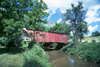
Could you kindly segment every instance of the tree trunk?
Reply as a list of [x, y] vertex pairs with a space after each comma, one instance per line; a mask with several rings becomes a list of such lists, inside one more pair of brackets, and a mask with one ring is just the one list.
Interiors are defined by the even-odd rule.
[[78, 44], [78, 33], [76, 33], [76, 47]]
[[76, 29], [75, 32], [75, 48], [78, 44], [78, 33]]
[[7, 50], [8, 52], [10, 48], [9, 44], [8, 43]]
[[80, 37], [80, 42], [82, 42], [81, 38]]
[[33, 40], [35, 41], [35, 29], [34, 32], [34, 36]]

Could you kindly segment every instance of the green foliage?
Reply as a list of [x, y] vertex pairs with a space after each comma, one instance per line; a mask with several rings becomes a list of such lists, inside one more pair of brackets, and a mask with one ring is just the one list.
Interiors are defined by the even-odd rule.
[[95, 40], [90, 41], [94, 43], [97, 41]]
[[82, 43], [78, 44], [79, 45], [75, 48], [76, 47], [70, 47], [72, 48], [69, 47], [66, 51], [70, 53], [71, 54], [77, 54], [85, 60], [83, 61], [90, 61], [98, 63], [100, 63], [100, 43]]
[[27, 14], [28, 8], [27, 10], [28, 6], [30, 9], [30, 5], [29, 5], [25, 2], [29, 1], [27, 2], [32, 3], [30, 1], [26, 0], [25, 1], [19, 0], [11, 0], [13, 1], [7, 0], [1, 0], [0, 3], [0, 15], [3, 17], [0, 17], [0, 28], [2, 33], [0, 33], [0, 38], [4, 37], [5, 38], [7, 39], [6, 43], [3, 45], [6, 45], [8, 47], [8, 51], [11, 44], [12, 45], [18, 45], [16, 46], [21, 45], [22, 41], [22, 40], [21, 33], [22, 35], [21, 30], [24, 26], [24, 25], [22, 21], [23, 16], [26, 12]]
[[[2, 22], [6, 24], [4, 24], [5, 26], [4, 32], [6, 32], [6, 34], [5, 35], [8, 40], [9, 43], [11, 40], [14, 40], [15, 43], [19, 42], [22, 38], [21, 37], [21, 29], [24, 27], [20, 24], [23, 24], [19, 21], [16, 21], [15, 24], [13, 19], [9, 19], [11, 20], [2, 20], [5, 22]], [[9, 27], [9, 25], [10, 25], [10, 26]]]
[[23, 48], [27, 48], [29, 44], [29, 42], [24, 42], [26, 43], [22, 45]]
[[[32, 1], [33, 5], [31, 11], [28, 11], [28, 13], [24, 15], [23, 21], [25, 22], [25, 28], [27, 29], [34, 30], [34, 32], [37, 30], [45, 30], [45, 27], [41, 24], [43, 23], [47, 23], [48, 21], [44, 18], [47, 17], [48, 17], [49, 13], [48, 13], [44, 11], [48, 9], [46, 3], [43, 2], [43, 0], [32, 0], [33, 2]], [[32, 38], [33, 36], [35, 41], [35, 32], [34, 35], [33, 34]], [[29, 20], [26, 20], [27, 19]]]
[[0, 45], [5, 46], [3, 45], [7, 45], [7, 38], [5, 37], [0, 37]]
[[37, 23], [35, 28], [38, 32], [38, 30], [41, 31], [47, 32], [48, 30], [47, 26], [46, 28], [42, 23]]
[[[12, 45], [16, 45], [17, 46], [21, 45], [23, 40], [22, 39], [22, 28], [26, 27], [27, 29], [38, 30], [36, 29], [43, 30], [44, 30], [44, 28], [42, 24], [38, 24], [41, 23], [47, 23], [47, 20], [45, 19], [43, 19], [49, 15], [47, 12], [44, 11], [47, 9], [47, 5], [42, 1], [44, 0], [29, 0], [31, 1], [27, 0], [23, 1], [25, 0], [1, 0], [0, 3], [0, 29], [1, 33], [0, 34], [0, 39], [3, 41], [0, 41], [1, 42], [5, 45], [7, 45], [9, 51], [9, 47]], [[6, 39], [7, 40], [2, 40], [2, 39]], [[6, 43], [3, 42], [6, 41]], [[36, 27], [37, 24], [37, 29]]]
[[[48, 9], [46, 3], [43, 2], [43, 0], [38, 1], [40, 0], [33, 0], [33, 4], [34, 4], [32, 7], [31, 11], [28, 11], [28, 14], [24, 15], [24, 17], [23, 21], [26, 22], [25, 27], [25, 28], [30, 29], [35, 31], [36, 30], [41, 28], [39, 27], [38, 29], [38, 25], [42, 27], [43, 29], [43, 25], [39, 24], [40, 23], [45, 23], [49, 22], [45, 19], [43, 19], [49, 15], [47, 12], [44, 11]], [[26, 20], [27, 17], [28, 20]]]
[[67, 51], [67, 46], [63, 46], [60, 50], [65, 51]]
[[73, 41], [72, 41], [68, 43], [68, 45], [61, 48], [62, 51], [66, 51], [70, 49], [69, 48], [73, 47], [74, 43]]
[[84, 34], [87, 34], [88, 33], [88, 29], [87, 22], [83, 21], [81, 25], [78, 25], [79, 29], [80, 27], [78, 36], [80, 40], [81, 43], [81, 39], [85, 38], [84, 37]]
[[80, 37], [81, 40], [83, 38], [83, 34], [86, 34], [88, 29], [87, 26], [87, 22], [84, 21], [85, 15], [86, 12], [83, 10], [84, 6], [83, 8], [83, 3], [82, 2], [78, 2], [78, 4], [76, 7], [75, 4], [71, 4], [72, 9], [68, 9], [67, 8], [66, 13], [62, 14], [64, 15], [64, 19], [62, 20], [67, 21], [69, 21], [70, 25], [71, 28], [70, 28], [73, 33], [73, 40], [75, 43], [76, 46], [78, 43], [78, 38]]
[[94, 31], [96, 32], [92, 32], [92, 37], [96, 36], [100, 36], [100, 35], [99, 31]]
[[49, 63], [49, 57], [40, 46], [36, 45], [34, 45], [32, 49], [31, 49], [29, 53], [27, 50], [24, 54], [25, 62], [26, 60], [24, 67], [52, 67], [51, 63]]
[[27, 50], [29, 45], [29, 42], [27, 41], [25, 42], [23, 42], [22, 46], [23, 50]]
[[50, 30], [51, 31], [61, 33], [68, 35], [70, 35], [70, 26], [68, 24], [64, 23], [56, 23], [55, 26], [51, 27]]
[[95, 62], [100, 63], [100, 52], [99, 54], [100, 50], [99, 51], [100, 47], [100, 44], [98, 43], [84, 43], [81, 47], [79, 44], [78, 49], [79, 49], [78, 52], [79, 55], [84, 58], [85, 61], [91, 61]]

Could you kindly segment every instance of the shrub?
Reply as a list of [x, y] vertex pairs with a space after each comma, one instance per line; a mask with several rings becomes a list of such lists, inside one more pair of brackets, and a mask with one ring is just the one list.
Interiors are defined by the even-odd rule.
[[65, 51], [67, 51], [67, 46], [65, 46], [60, 49], [60, 50]]
[[27, 50], [29, 45], [29, 42], [27, 40], [25, 43], [24, 41], [22, 46], [23, 50]]
[[76, 51], [83, 59], [84, 57], [84, 61], [91, 61], [95, 62], [100, 63], [100, 44], [98, 43], [85, 43], [82, 45], [78, 45], [77, 47], [77, 51]]
[[51, 63], [49, 63], [49, 57], [40, 46], [36, 45], [34, 45], [32, 49], [30, 51], [26, 51], [24, 54], [25, 60], [26, 61], [24, 67], [52, 67]]
[[71, 44], [68, 44], [68, 46], [64, 46], [61, 50], [63, 50], [69, 52], [71, 54], [77, 54], [85, 60], [83, 61], [90, 61], [98, 63], [100, 63], [100, 43], [93, 42], [89, 43], [87, 42], [83, 42], [85, 43], [79, 43], [76, 47], [76, 48], [72, 46], [71, 48]]
[[97, 41], [93, 40], [91, 41], [94, 43]]
[[5, 37], [0, 37], [0, 44], [3, 46], [7, 45], [7, 38]]
[[62, 51], [67, 51], [67, 49], [73, 47], [74, 43], [72, 40], [69, 44], [68, 42], [68, 45], [61, 48]]
[[50, 47], [55, 49], [58, 45], [57, 43], [54, 43], [50, 45]]

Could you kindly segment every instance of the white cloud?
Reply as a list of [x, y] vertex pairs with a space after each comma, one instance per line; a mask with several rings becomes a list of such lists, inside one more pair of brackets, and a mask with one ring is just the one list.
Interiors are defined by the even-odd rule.
[[45, 10], [44, 12], [49, 12], [49, 10]]
[[100, 18], [95, 17], [99, 15], [99, 11], [97, 14], [97, 11], [100, 7], [100, 5], [97, 4], [100, 4], [99, 1], [100, 0], [52, 0], [54, 1], [50, 0], [43, 0], [47, 5], [49, 9], [45, 12], [53, 11], [52, 12], [54, 13], [50, 13], [49, 18], [48, 16], [48, 21], [50, 19], [51, 15], [55, 14], [55, 11], [59, 8], [62, 13], [63, 13], [67, 10], [65, 9], [70, 9], [71, 8], [71, 4], [74, 3], [76, 6], [78, 3], [78, 1], [82, 1], [83, 2], [83, 6], [86, 8], [84, 9], [88, 8], [89, 8], [89, 9], [86, 15], [87, 18], [84, 20], [88, 22], [89, 25], [90, 23], [100, 21]]
[[99, 4], [97, 0], [43, 0], [48, 6], [49, 10], [55, 11], [55, 10], [59, 8], [63, 14], [65, 11], [65, 10], [71, 8], [71, 4], [74, 3], [76, 6], [78, 2], [79, 1], [83, 1], [83, 5], [86, 7], [92, 6], [98, 4]]
[[69, 20], [65, 22], [67, 23], [65, 24], [71, 24], [69, 22], [71, 21]]
[[98, 28], [100, 26], [96, 25], [93, 27], [91, 25], [88, 27], [89, 33], [86, 35], [84, 36], [91, 36], [92, 32]]
[[44, 24], [44, 26], [48, 27], [48, 24]]
[[51, 15], [55, 14], [55, 11], [51, 12], [53, 13], [49, 13], [50, 15], [48, 17], [48, 21], [50, 19]]
[[57, 22], [58, 23], [60, 23], [62, 21], [61, 17]]
[[89, 31], [92, 32], [98, 28], [100, 26], [96, 25], [93, 27], [90, 25], [88, 28]]
[[[87, 18], [84, 20], [88, 22], [88, 24], [92, 24], [90, 23], [100, 21], [100, 17], [98, 17], [99, 13], [98, 10], [100, 9], [100, 5], [96, 5], [91, 7], [90, 8], [89, 6], [88, 11], [86, 15]], [[97, 12], [98, 12], [98, 13], [97, 14]]]
[[76, 1], [74, 0], [68, 0], [70, 1], [64, 0], [58, 0], [60, 1], [56, 0], [51, 1], [53, 0], [43, 0], [48, 6], [49, 10], [55, 11], [56, 9], [60, 8], [61, 12], [66, 12], [64, 11], [68, 8], [71, 8], [71, 3]]
[[44, 24], [44, 26], [48, 27], [52, 27], [56, 24], [54, 23], [50, 23], [48, 24]]
[[73, 32], [71, 30], [70, 34], [71, 32], [71, 36], [73, 36]]

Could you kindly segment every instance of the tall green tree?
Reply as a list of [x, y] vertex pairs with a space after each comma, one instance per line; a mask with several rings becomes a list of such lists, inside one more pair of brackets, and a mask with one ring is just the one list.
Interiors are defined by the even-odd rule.
[[24, 27], [28, 27], [27, 28], [35, 30], [34, 29], [34, 28], [37, 22], [43, 23], [42, 22], [46, 23], [47, 21], [44, 20], [43, 22], [43, 18], [47, 16], [49, 14], [43, 11], [47, 9], [47, 5], [41, 0], [40, 1], [38, 0], [0, 0], [0, 30], [1, 28], [0, 32], [1, 30], [0, 37], [2, 39], [7, 39], [3, 41], [2, 42], [6, 41], [4, 42], [8, 42], [4, 45], [7, 45], [9, 51], [10, 44], [11, 45], [18, 45], [19, 41], [20, 43], [22, 42], [21, 37], [22, 35], [21, 34], [22, 30], [20, 30]]
[[70, 27], [68, 24], [64, 23], [55, 23], [55, 25], [54, 26], [50, 28], [50, 31], [61, 33], [68, 35], [70, 35], [70, 30], [71, 32]]
[[[1, 37], [2, 35], [5, 36], [6, 32], [4, 32], [5, 26], [6, 26], [8, 25], [4, 24], [4, 20], [8, 20], [13, 19], [14, 20], [14, 24], [13, 22], [14, 25], [15, 21], [21, 21], [22, 19], [24, 14], [26, 14], [30, 9], [31, 11], [30, 7], [31, 9], [33, 5], [32, 6], [33, 2], [30, 0], [31, 1], [27, 0], [23, 1], [24, 0], [0, 0], [0, 29], [2, 29], [1, 32], [3, 33], [0, 33]], [[22, 23], [23, 22], [21, 22], [21, 23]], [[10, 24], [9, 25], [10, 27]], [[19, 28], [20, 28], [20, 27], [19, 26]]]
[[[34, 8], [30, 11], [28, 11], [28, 14], [23, 17], [26, 18], [28, 18], [27, 24], [24, 26], [28, 29], [34, 30], [34, 32], [37, 30], [36, 27], [38, 23], [45, 23], [49, 22], [45, 19], [43, 19], [49, 15], [49, 13], [45, 12], [44, 11], [48, 9], [46, 3], [43, 2], [43, 0], [33, 0], [34, 6], [31, 8]], [[35, 32], [33, 37], [34, 37], [35, 40]], [[25, 21], [26, 19], [23, 20]]]
[[83, 22], [85, 17], [85, 10], [84, 12], [82, 2], [78, 2], [78, 5], [76, 7], [73, 3], [72, 5], [71, 3], [72, 9], [68, 9], [67, 8], [66, 13], [62, 14], [64, 15], [64, 19], [62, 20], [66, 21], [70, 20], [70, 23], [69, 21], [71, 28], [71, 29], [73, 33], [73, 40], [75, 43], [75, 47], [78, 43], [78, 37], [80, 36], [78, 36], [80, 32], [82, 33], [80, 30], [83, 28], [81, 27], [84, 23], [85, 25], [85, 22]]
[[18, 44], [20, 40], [21, 34], [20, 36], [21, 30], [23, 27], [23, 22], [21, 22], [22, 18], [23, 18], [23, 14], [26, 14], [28, 12], [28, 8], [31, 8], [30, 5], [32, 2], [33, 1], [24, 0], [26, 1], [20, 0], [0, 0], [0, 27], [1, 31], [0, 36], [1, 40], [2, 38], [7, 40], [1, 41], [4, 42], [4, 41], [8, 43], [4, 44], [7, 45], [9, 51], [9, 47], [14, 44], [15, 46], [16, 44], [14, 43], [17, 43]]

